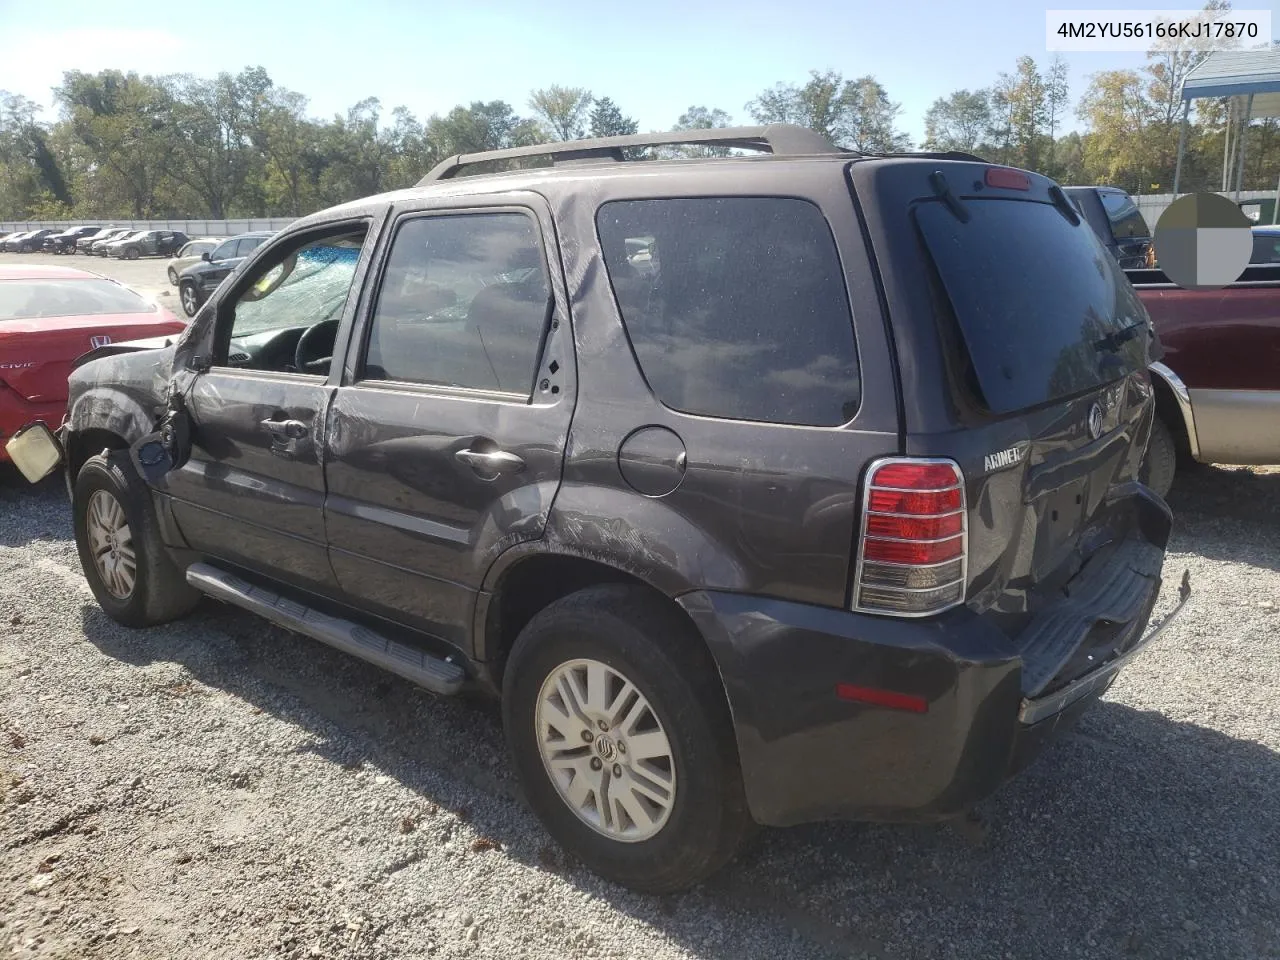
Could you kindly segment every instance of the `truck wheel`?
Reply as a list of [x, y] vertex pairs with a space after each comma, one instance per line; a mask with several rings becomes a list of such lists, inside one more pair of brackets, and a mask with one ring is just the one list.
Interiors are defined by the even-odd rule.
[[1161, 497], [1166, 497], [1172, 485], [1176, 470], [1177, 458], [1177, 449], [1170, 429], [1161, 417], [1155, 416], [1148, 445], [1140, 470], [1139, 479]]
[[182, 283], [180, 287], [180, 300], [185, 314], [189, 317], [194, 317], [198, 311], [200, 306], [199, 296], [193, 283], [189, 281]]
[[125, 450], [89, 458], [80, 470], [73, 491], [73, 521], [78, 552], [87, 581], [105, 614], [129, 627], [145, 627], [176, 619], [188, 613], [199, 601], [199, 594], [187, 585], [183, 572], [174, 564], [162, 543], [149, 491], [131, 463]]
[[699, 638], [682, 616], [636, 586], [602, 585], [580, 591], [554, 602], [535, 615], [517, 638], [505, 671], [503, 707], [506, 736], [513, 763], [531, 807], [557, 842], [594, 872], [633, 889], [655, 894], [683, 889], [702, 880], [730, 861], [752, 824], [746, 805], [735, 742], [723, 688]]

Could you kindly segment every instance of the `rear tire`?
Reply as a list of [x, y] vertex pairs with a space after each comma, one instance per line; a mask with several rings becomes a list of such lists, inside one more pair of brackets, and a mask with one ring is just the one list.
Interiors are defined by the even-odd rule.
[[193, 609], [201, 596], [186, 583], [184, 573], [172, 561], [162, 541], [149, 490], [138, 475], [125, 450], [88, 458], [76, 478], [72, 501], [75, 536], [82, 567], [90, 587], [104, 612], [117, 622], [130, 627], [145, 627], [177, 619]]
[[1177, 447], [1171, 431], [1163, 419], [1158, 415], [1154, 417], [1148, 446], [1140, 470], [1139, 479], [1162, 498], [1167, 497], [1175, 477], [1177, 462]]
[[[529, 804], [557, 843], [599, 875], [640, 892], [663, 893], [684, 889], [708, 877], [731, 859], [753, 825], [747, 809], [735, 741], [723, 687], [700, 638], [680, 613], [639, 587], [612, 584], [588, 588], [554, 602], [533, 617], [517, 638], [505, 670], [503, 709], [508, 748]], [[602, 676], [601, 696], [567, 703], [557, 682], [568, 672], [578, 677]], [[645, 790], [662, 783], [660, 803], [642, 802]], [[557, 706], [573, 729], [563, 731], [546, 719], [559, 715]], [[592, 712], [592, 704], [617, 708]]]
[[179, 281], [177, 274], [172, 268], [168, 268], [167, 274], [170, 285], [177, 286]]
[[125, 253], [126, 259], [131, 260], [135, 260], [139, 258], [140, 254], [139, 250], [135, 248], [128, 248]]

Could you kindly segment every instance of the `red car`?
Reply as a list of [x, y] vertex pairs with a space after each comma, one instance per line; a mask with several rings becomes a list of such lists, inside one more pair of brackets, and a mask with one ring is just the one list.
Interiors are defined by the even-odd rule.
[[2, 442], [31, 420], [41, 420], [57, 430], [66, 411], [67, 379], [75, 359], [93, 349], [116, 342], [175, 335], [185, 330], [186, 324], [161, 307], [117, 282], [85, 271], [59, 266], [0, 265], [0, 461], [7, 459]]

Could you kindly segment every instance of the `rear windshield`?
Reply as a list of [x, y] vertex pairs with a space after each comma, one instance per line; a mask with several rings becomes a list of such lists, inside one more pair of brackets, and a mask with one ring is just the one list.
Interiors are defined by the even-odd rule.
[[0, 280], [0, 321], [56, 317], [156, 312], [157, 306], [132, 291], [106, 279], [41, 279], [37, 280]]
[[614, 201], [602, 205], [596, 220], [608, 274], [634, 351], [649, 385], [661, 402], [678, 411], [720, 418], [822, 426], [840, 425], [854, 418], [861, 394], [850, 309], [834, 239], [821, 211], [808, 201], [771, 196]]
[[1135, 203], [1127, 194], [1102, 191], [1100, 197], [1105, 211], [1110, 222], [1113, 237], [1118, 240], [1137, 238], [1146, 238], [1150, 236], [1149, 227]]
[[971, 219], [963, 224], [942, 202], [923, 203], [914, 214], [948, 296], [970, 356], [983, 401], [995, 413], [1012, 412], [1099, 387], [1147, 364], [1147, 315], [1122, 271], [1085, 222], [1073, 226], [1054, 206], [1046, 203], [997, 199], [965, 200]]

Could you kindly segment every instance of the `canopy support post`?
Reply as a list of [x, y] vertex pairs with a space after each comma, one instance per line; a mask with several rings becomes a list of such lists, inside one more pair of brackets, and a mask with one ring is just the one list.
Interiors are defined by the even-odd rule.
[[1190, 100], [1184, 100], [1183, 116], [1181, 121], [1173, 187], [1173, 194], [1176, 201], [1179, 193], [1180, 180], [1188, 128], [1190, 104]]
[[1247, 142], [1248, 125], [1250, 121], [1254, 96], [1251, 92], [1247, 98], [1244, 116], [1237, 135], [1237, 163], [1234, 198], [1235, 202], [1239, 203], [1242, 183]]

